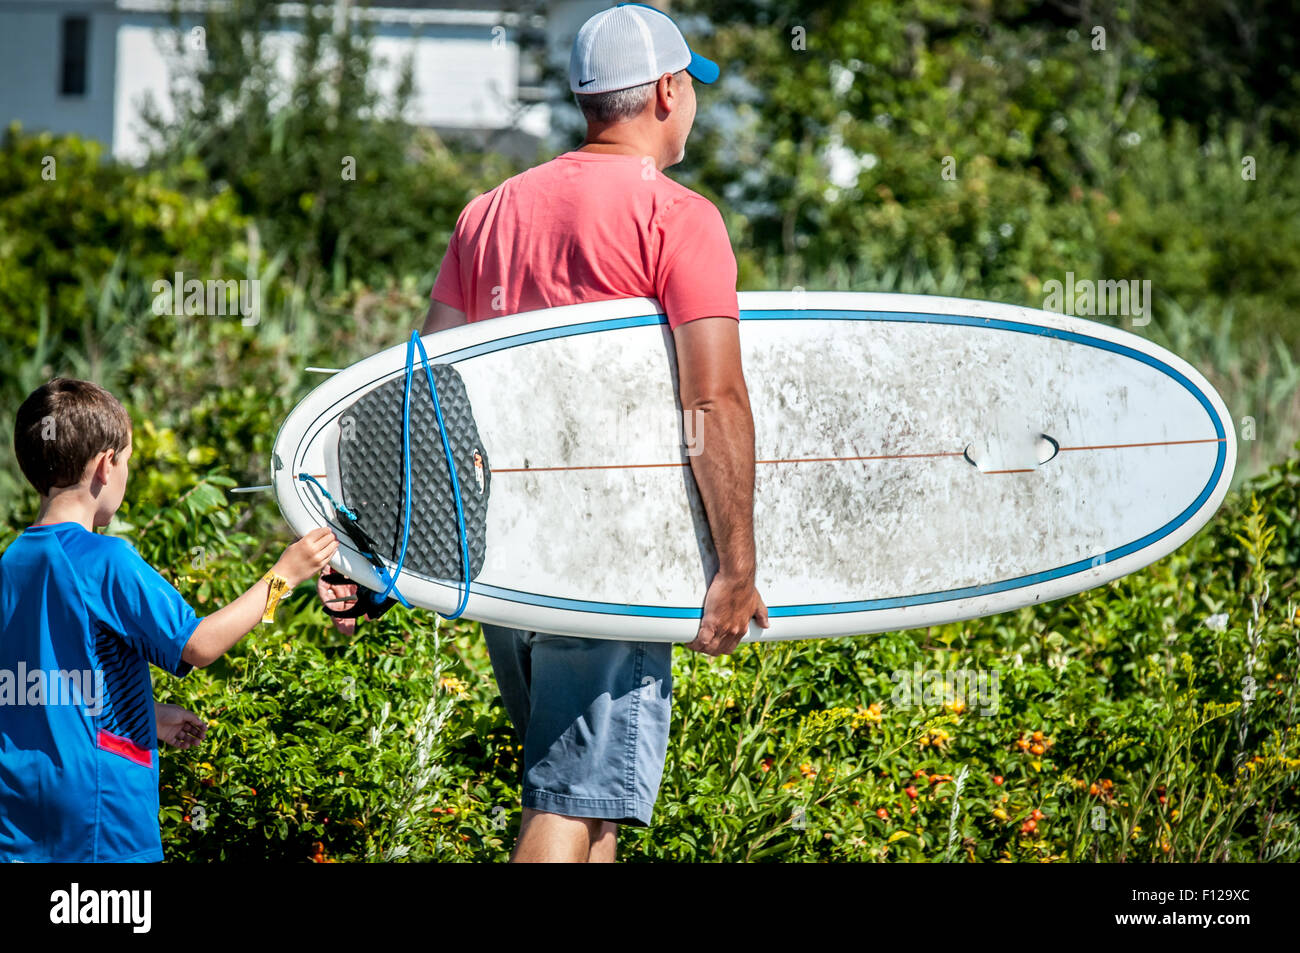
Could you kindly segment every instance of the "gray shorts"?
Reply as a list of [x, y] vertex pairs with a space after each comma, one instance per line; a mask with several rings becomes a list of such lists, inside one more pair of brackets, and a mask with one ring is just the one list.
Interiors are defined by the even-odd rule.
[[523, 746], [522, 806], [572, 817], [598, 818], [636, 826], [648, 826], [664, 769], [671, 714], [672, 643], [580, 638], [528, 631], [481, 623], [500, 692]]

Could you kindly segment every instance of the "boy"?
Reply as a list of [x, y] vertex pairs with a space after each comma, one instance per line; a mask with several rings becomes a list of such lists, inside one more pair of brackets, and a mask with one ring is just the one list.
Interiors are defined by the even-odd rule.
[[212, 663], [252, 630], [283, 594], [321, 569], [337, 549], [337, 541], [328, 529], [317, 530], [290, 546], [266, 576], [232, 603], [199, 620], [177, 591], [124, 540], [95, 533], [93, 528], [107, 525], [123, 499], [131, 450], [131, 422], [123, 406], [103, 388], [83, 380], [55, 379], [33, 392], [18, 410], [13, 444], [22, 471], [41, 496], [38, 517], [0, 556], [0, 861], [161, 861], [157, 737], [186, 748], [198, 743], [206, 727], [196, 716], [175, 707], [153, 705], [149, 663], [178, 676]]

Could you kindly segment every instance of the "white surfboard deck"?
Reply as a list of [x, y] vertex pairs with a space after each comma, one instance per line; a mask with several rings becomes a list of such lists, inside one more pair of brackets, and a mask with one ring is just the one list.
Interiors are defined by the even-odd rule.
[[[826, 637], [904, 629], [979, 617], [1077, 593], [1136, 570], [1174, 551], [1211, 518], [1227, 491], [1237, 457], [1233, 423], [1220, 396], [1190, 364], [1139, 336], [1096, 322], [998, 303], [915, 295], [813, 292], [740, 293], [742, 358], [755, 426], [757, 464], [754, 509], [758, 589], [769, 609], [770, 629], [752, 623], [746, 641]], [[423, 337], [431, 363], [453, 363], [464, 382], [491, 470], [484, 564], [472, 584], [464, 617], [541, 632], [634, 640], [691, 641], [717, 560], [689, 465], [696, 436], [683, 430], [672, 336], [658, 302], [642, 298], [584, 304], [481, 321]], [[312, 391], [285, 420], [275, 444], [272, 470], [277, 503], [299, 535], [325, 523], [318, 494], [295, 476], [306, 471], [337, 490], [338, 418], [361, 394], [405, 374], [405, 342], [345, 368]], [[397, 586], [410, 603], [450, 614], [459, 602], [461, 579], [431, 579], [404, 570]], [[373, 569], [342, 534], [335, 568], [371, 589], [383, 588]], [[411, 400], [429, 400], [418, 364]], [[459, 473], [463, 493], [475, 491], [474, 473]]]

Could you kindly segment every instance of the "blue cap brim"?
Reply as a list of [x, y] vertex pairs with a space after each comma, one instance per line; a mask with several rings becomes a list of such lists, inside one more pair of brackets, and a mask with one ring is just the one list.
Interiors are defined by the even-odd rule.
[[720, 74], [720, 69], [717, 63], [701, 56], [691, 50], [691, 61], [686, 69], [694, 79], [706, 84], [710, 84], [716, 81]]

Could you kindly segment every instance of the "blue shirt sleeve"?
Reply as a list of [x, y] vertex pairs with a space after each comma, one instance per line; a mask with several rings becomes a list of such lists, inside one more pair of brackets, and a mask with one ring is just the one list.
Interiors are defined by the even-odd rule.
[[124, 640], [150, 663], [176, 676], [186, 675], [193, 667], [182, 659], [182, 653], [200, 620], [178, 591], [138, 554], [134, 546], [124, 539], [114, 538], [118, 544], [108, 561], [104, 597], [105, 608], [116, 617], [117, 630]]

